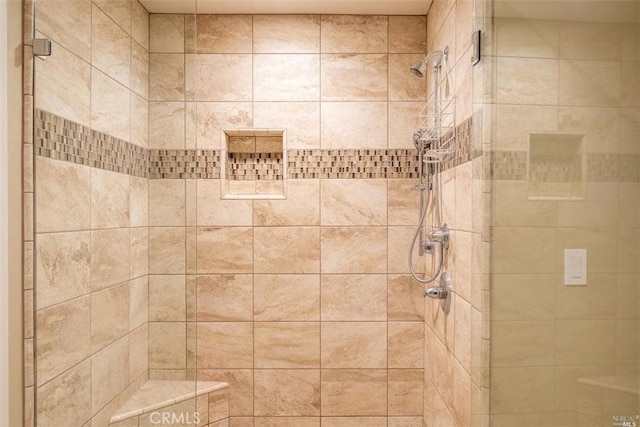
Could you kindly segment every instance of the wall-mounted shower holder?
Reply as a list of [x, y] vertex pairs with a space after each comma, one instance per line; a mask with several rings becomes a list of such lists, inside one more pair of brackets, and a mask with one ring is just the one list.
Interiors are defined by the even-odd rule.
[[442, 243], [444, 250], [449, 248], [450, 235], [450, 231], [447, 225], [448, 224], [444, 224], [442, 228], [436, 229], [429, 232], [429, 240], [424, 243]]

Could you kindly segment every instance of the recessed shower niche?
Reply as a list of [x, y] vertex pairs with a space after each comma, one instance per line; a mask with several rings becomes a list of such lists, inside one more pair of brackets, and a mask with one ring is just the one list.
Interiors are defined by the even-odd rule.
[[586, 169], [586, 159], [583, 148], [583, 135], [579, 134], [541, 133], [531, 133], [529, 137], [528, 170], [528, 195], [530, 199], [567, 200], [583, 200], [585, 193]]
[[237, 129], [233, 130], [222, 130], [223, 149], [221, 155], [221, 198], [226, 199], [286, 199], [286, 191], [287, 161], [286, 150], [286, 131], [282, 129]]

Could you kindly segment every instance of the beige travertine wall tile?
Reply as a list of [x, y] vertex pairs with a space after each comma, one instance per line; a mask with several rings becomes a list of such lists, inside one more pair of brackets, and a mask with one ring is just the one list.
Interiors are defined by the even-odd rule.
[[186, 267], [186, 255], [185, 244], [186, 234], [184, 228], [176, 227], [151, 227], [149, 231], [149, 270], [151, 274], [184, 274]]
[[621, 88], [620, 70], [621, 65], [619, 62], [599, 61], [561, 60], [559, 64], [559, 105], [582, 106], [619, 106], [622, 87]]
[[416, 181], [412, 179], [391, 179], [387, 181], [388, 191], [388, 197], [387, 201], [388, 209], [388, 225], [417, 225], [419, 213], [419, 192], [416, 188]]
[[59, 374], [79, 363], [90, 355], [90, 300], [87, 295], [37, 312], [36, 317], [36, 372], [37, 384], [44, 384]]
[[388, 18], [385, 16], [341, 15], [321, 15], [321, 51], [324, 53], [386, 53], [388, 49]]
[[199, 375], [198, 379], [205, 381], [220, 381], [229, 383], [230, 399], [230, 413], [231, 417], [247, 415], [253, 415], [253, 387], [254, 383], [253, 376], [253, 370], [241, 369], [203, 369], [198, 371]]
[[129, 375], [130, 381], [132, 381], [140, 376], [148, 370], [149, 363], [148, 360], [148, 325], [144, 325], [131, 333], [129, 337]]
[[91, 232], [91, 289], [93, 291], [124, 282], [129, 279], [129, 264], [130, 260], [129, 251], [130, 241], [128, 228], [123, 229], [95, 230]]
[[527, 151], [529, 148], [529, 133], [554, 132], [558, 132], [558, 107], [554, 106], [514, 105], [496, 105], [496, 149], [510, 151]]
[[424, 324], [421, 322], [388, 322], [388, 368], [423, 368], [424, 337]]
[[253, 268], [255, 273], [320, 273], [320, 231], [318, 227], [255, 227], [254, 232], [254, 261]]
[[130, 313], [130, 287], [129, 283], [125, 283], [102, 291], [92, 293], [91, 298], [91, 347], [92, 353], [95, 353], [128, 333], [130, 329], [129, 325]]
[[387, 324], [383, 322], [321, 322], [321, 362], [323, 368], [387, 368], [387, 345], [386, 341], [387, 331]]
[[185, 103], [181, 102], [149, 102], [149, 148], [154, 149], [185, 149]]
[[492, 391], [492, 409], [497, 413], [520, 412], [528, 412], [535, 408], [550, 408], [553, 403], [553, 394], [548, 392], [553, 388], [553, 367], [518, 367], [516, 368], [494, 368], [491, 375]]
[[419, 427], [423, 426], [423, 416], [417, 417], [388, 417], [388, 427]]
[[496, 195], [495, 202], [494, 224], [498, 226], [544, 226], [549, 227], [554, 226], [557, 222], [557, 211], [558, 203], [553, 201], [532, 200], [528, 200], [528, 187], [526, 182], [512, 181], [502, 181], [496, 180], [494, 190]]
[[252, 77], [253, 57], [249, 54], [201, 54], [196, 57], [196, 84], [197, 90], [196, 97], [197, 101], [252, 101], [253, 81]]
[[320, 16], [316, 15], [253, 15], [253, 53], [318, 53], [320, 49]]
[[251, 275], [211, 275], [209, 276], [198, 276], [196, 283], [197, 292], [196, 301], [196, 315], [198, 321], [253, 321], [253, 281]]
[[454, 379], [453, 414], [454, 418], [459, 425], [470, 425], [472, 416], [471, 407], [471, 388], [472, 384], [471, 379], [468, 373], [459, 363], [455, 363], [454, 368]]
[[558, 110], [558, 130], [564, 132], [570, 132], [583, 134], [581, 149], [586, 153], [602, 152], [610, 153], [619, 151], [621, 117], [618, 108], [594, 108], [572, 107], [560, 107]]
[[383, 102], [323, 102], [321, 106], [321, 149], [328, 149], [387, 148], [387, 104]]
[[[494, 231], [494, 245], [493, 268], [496, 273], [551, 273], [556, 271], [556, 258], [550, 248], [555, 246], [556, 232], [550, 229], [540, 228], [511, 228], [503, 227]], [[520, 242], [528, 242], [525, 248]]]
[[148, 149], [149, 123], [149, 104], [145, 99], [132, 92], [131, 97], [131, 143]]
[[388, 320], [392, 320], [417, 321], [424, 320], [424, 300], [422, 287], [418, 286], [412, 278], [408, 275], [388, 275], [388, 300], [387, 304]]
[[248, 102], [197, 102], [197, 147], [200, 149], [219, 149], [224, 148], [221, 144], [221, 129], [227, 129], [250, 128], [252, 125], [252, 103]]
[[560, 228], [556, 229], [557, 241], [556, 246], [555, 256], [558, 272], [562, 272], [562, 252], [564, 248], [583, 248], [587, 249], [589, 258], [588, 259], [587, 270], [589, 274], [596, 273], [609, 273], [618, 272], [619, 266], [617, 260], [619, 250], [621, 254], [625, 248], [622, 241], [615, 235], [605, 228], [584, 227], [586, 228]]
[[387, 279], [385, 275], [326, 275], [321, 277], [321, 320], [326, 321], [385, 321], [387, 317]]
[[454, 315], [454, 351], [456, 358], [460, 364], [466, 371], [471, 372], [472, 346], [471, 348], [472, 334], [472, 307], [470, 303], [458, 296], [456, 296], [455, 305], [456, 303], [456, 309]]
[[253, 281], [254, 291], [254, 320], [259, 321], [307, 321], [320, 319], [320, 279], [318, 275], [254, 275]]
[[131, 34], [131, 28], [132, 0], [95, 0], [94, 3], [96, 5], [107, 15], [125, 31], [129, 34]]
[[426, 16], [389, 16], [389, 53], [422, 53], [426, 55], [427, 49], [427, 23]]
[[100, 352], [91, 357], [91, 392], [92, 412], [95, 413], [116, 396], [121, 391], [125, 389], [129, 383], [129, 345], [128, 336], [114, 343]]
[[132, 0], [131, 23], [131, 34], [133, 39], [142, 45], [145, 49], [149, 50], [149, 22], [150, 18], [149, 14], [143, 6], [136, 0]]
[[91, 53], [91, 23], [92, 3], [88, 0], [44, 0], [35, 3], [35, 18], [37, 31], [47, 36], [86, 61], [90, 61]]
[[221, 200], [221, 187], [220, 180], [214, 180], [198, 179], [196, 182], [197, 201], [196, 205], [197, 215], [197, 225], [210, 226], [252, 226], [252, 201], [248, 200]]
[[330, 427], [387, 427], [387, 417], [353, 417], [322, 417], [322, 425]]
[[616, 23], [584, 22], [573, 22], [569, 21], [559, 25], [559, 57], [565, 59], [576, 59], [610, 61], [618, 61], [621, 59], [622, 37], [622, 26]]
[[397, 416], [422, 415], [423, 411], [423, 393], [424, 373], [422, 369], [411, 370], [407, 369], [393, 369], [388, 371], [388, 414]]
[[133, 280], [130, 283], [130, 302], [129, 321], [130, 329], [132, 330], [142, 325], [148, 321], [148, 309], [149, 305], [148, 296], [149, 292], [148, 289], [148, 276], [144, 276]]
[[253, 229], [245, 227], [213, 228], [199, 227], [197, 230], [197, 265], [198, 273], [251, 273], [253, 270]]
[[185, 62], [184, 55], [168, 53], [153, 53], [149, 55], [149, 77], [150, 81], [149, 92], [149, 101], [185, 101]]
[[254, 335], [253, 324], [249, 322], [198, 322], [197, 327], [197, 364], [198, 368], [229, 368], [234, 369], [253, 368], [254, 364], [253, 349], [253, 339]]
[[149, 321], [155, 321], [159, 322], [168, 321], [184, 321], [186, 318], [185, 291], [186, 291], [185, 276], [181, 275], [151, 275], [149, 278]]
[[253, 100], [258, 101], [318, 101], [320, 97], [320, 81], [318, 77], [320, 72], [320, 59], [318, 54], [270, 54], [262, 55], [253, 55], [253, 79], [254, 83], [253, 92]]
[[255, 322], [254, 327], [254, 362], [256, 368], [320, 368], [320, 322]]
[[38, 388], [36, 398], [38, 403], [37, 415], [38, 421], [44, 425], [56, 425], [61, 420], [74, 425], [81, 425], [90, 420], [92, 414], [91, 401], [91, 395], [87, 392], [91, 386], [91, 367], [88, 359], [67, 371], [50, 382]]
[[387, 100], [387, 54], [322, 54], [321, 59], [321, 73], [322, 101], [382, 101]]
[[177, 14], [151, 14], [149, 18], [149, 28], [150, 46], [149, 51], [155, 53], [180, 53], [184, 52], [185, 40], [185, 15]]
[[238, 427], [313, 427], [320, 427], [320, 417], [304, 417], [296, 416], [294, 417], [255, 417], [245, 422], [248, 424], [241, 424], [238, 420], [231, 419], [231, 426]]
[[128, 175], [93, 168], [91, 171], [91, 228], [95, 229], [128, 227], [130, 210], [129, 204], [130, 198], [130, 180]]
[[356, 415], [387, 415], [387, 372], [383, 370], [369, 370], [365, 369], [355, 370], [339, 370], [327, 369], [321, 371], [321, 411], [323, 415], [331, 416], [348, 415], [352, 416]]
[[[386, 273], [387, 241], [387, 229], [383, 227], [322, 227], [321, 232], [321, 273], [365, 273], [369, 274]], [[359, 248], [355, 252], [353, 248]]]
[[255, 406], [254, 410], [256, 416], [305, 416], [320, 415], [320, 370], [255, 370]]
[[253, 24], [252, 15], [198, 15], [196, 18], [196, 48], [198, 53], [252, 53], [252, 26]]
[[616, 325], [614, 320], [556, 320], [555, 325], [555, 365], [609, 365], [614, 363], [611, 357], [615, 350], [615, 329]]
[[389, 83], [389, 101], [426, 101], [428, 96], [427, 85], [427, 78], [418, 78], [412, 75], [409, 71], [409, 67], [414, 63], [423, 59], [424, 54], [389, 54], [389, 61], [388, 73]]
[[110, 18], [94, 5], [92, 11], [92, 56], [91, 61], [92, 65], [100, 70], [123, 85], [129, 87], [130, 83], [131, 69], [131, 40], [129, 35]]
[[129, 205], [130, 213], [129, 211], [130, 227], [148, 226], [148, 186], [149, 180], [145, 178], [134, 177], [130, 177], [129, 186]]
[[153, 179], [149, 181], [149, 226], [180, 226], [185, 224], [186, 210], [185, 180], [178, 180]]
[[36, 237], [36, 262], [37, 272], [36, 277], [37, 281], [36, 285], [37, 295], [36, 301], [38, 310], [88, 293], [90, 288], [90, 232], [77, 232], [75, 233], [63, 233], [41, 234]]
[[146, 99], [149, 97], [149, 85], [150, 81], [149, 76], [149, 66], [150, 62], [149, 55], [145, 48], [133, 40], [131, 43], [131, 90], [135, 92]]
[[387, 223], [387, 180], [355, 179], [321, 180], [321, 225], [382, 225]]
[[494, 347], [491, 356], [492, 366], [500, 367], [509, 366], [552, 366], [554, 359], [554, 342], [553, 321], [505, 321], [492, 323], [492, 334], [491, 339]]
[[91, 129], [96, 130], [126, 141], [130, 141], [130, 91], [125, 87], [93, 67], [91, 77]]
[[320, 211], [318, 202], [320, 191], [320, 181], [313, 179], [290, 180], [287, 184], [287, 200], [257, 200], [253, 202], [253, 221], [255, 226], [310, 226], [319, 225], [320, 221]]
[[496, 37], [497, 55], [502, 56], [548, 58], [558, 58], [559, 52], [560, 38], [559, 34], [560, 24], [558, 21], [513, 19], [509, 18], [501, 18], [496, 20], [495, 28], [497, 33]]
[[[565, 287], [561, 277], [555, 277], [552, 282], [556, 289], [556, 311], [555, 315], [556, 319], [614, 319], [618, 314], [616, 310], [616, 294], [617, 282], [615, 275], [606, 275], [592, 274], [589, 278], [589, 286], [580, 288], [579, 293], [571, 292], [579, 289]], [[629, 293], [629, 298], [634, 294]]]
[[[91, 77], [92, 69], [89, 64], [67, 50], [53, 42], [52, 49], [57, 53], [49, 57], [47, 61], [40, 63], [35, 68], [35, 79], [39, 82], [35, 87], [35, 107], [43, 110], [50, 111], [88, 127], [91, 122]], [[68, 1], [58, 2], [51, 1], [46, 3], [53, 3], [68, 4]]]
[[[409, 273], [408, 252], [416, 232], [416, 226], [394, 226], [388, 228], [388, 265], [387, 270], [390, 273]], [[419, 243], [413, 247], [413, 265], [414, 271], [419, 272], [425, 271], [425, 258], [419, 256]]]
[[[494, 278], [491, 312], [493, 320], [532, 320], [553, 319], [555, 315], [555, 281], [553, 275], [533, 274], [520, 274], [514, 275], [496, 274]], [[538, 295], [535, 299], [530, 299], [535, 295]]]
[[419, 130], [422, 120], [419, 114], [424, 106], [424, 102], [388, 102], [388, 116], [389, 120], [388, 129], [388, 147], [398, 149], [414, 149], [413, 138], [413, 134]]
[[256, 128], [283, 128], [287, 129], [287, 149], [320, 149], [320, 102], [253, 102], [253, 126]]
[[[558, 88], [559, 74], [564, 74], [559, 71], [558, 61], [545, 59], [525, 58], [513, 58], [499, 57], [496, 62], [498, 79], [497, 88], [497, 99], [498, 103], [513, 104], [552, 105], [558, 103]], [[563, 93], [562, 81], [560, 87], [560, 92]]]
[[149, 322], [149, 369], [184, 369], [186, 366], [186, 328], [184, 322]]

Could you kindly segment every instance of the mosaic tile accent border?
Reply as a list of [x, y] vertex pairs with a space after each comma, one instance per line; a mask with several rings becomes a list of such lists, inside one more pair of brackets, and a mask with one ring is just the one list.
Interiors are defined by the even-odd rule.
[[284, 157], [282, 152], [277, 153], [230, 153], [226, 160], [226, 175], [227, 179], [238, 181], [280, 180], [284, 179]]
[[578, 161], [564, 162], [556, 157], [542, 158], [535, 159], [535, 165], [529, 165], [529, 173], [527, 169], [527, 151], [494, 151], [492, 155], [492, 178], [498, 180], [566, 183], [583, 181], [590, 182], [640, 182], [640, 154], [594, 153], [589, 153], [585, 155], [583, 160], [586, 164], [583, 172], [582, 162]]
[[[217, 150], [198, 150], [194, 149], [172, 150], [147, 149], [96, 131], [45, 111], [36, 110], [36, 155], [126, 174], [154, 179], [219, 179], [221, 175], [221, 152]], [[414, 149], [357, 149], [319, 150], [287, 150], [288, 179], [393, 179], [418, 177], [418, 155]], [[227, 162], [229, 175], [238, 180], [282, 180], [282, 168], [278, 168], [279, 162], [257, 161], [262, 159], [247, 159], [238, 157], [238, 162]], [[472, 119], [470, 118], [456, 127], [456, 153], [446, 157], [441, 170], [452, 168], [480, 156], [481, 152], [472, 150]]]
[[120, 139], [92, 130], [87, 127], [42, 110], [35, 110], [35, 135], [34, 148], [36, 155], [125, 174], [141, 177], [149, 177], [149, 159], [148, 150]]

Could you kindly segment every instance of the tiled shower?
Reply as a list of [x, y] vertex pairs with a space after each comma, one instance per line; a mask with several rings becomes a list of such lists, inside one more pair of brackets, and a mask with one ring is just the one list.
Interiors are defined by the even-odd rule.
[[[41, 0], [25, 3], [25, 215], [25, 264], [24, 307], [25, 425], [109, 425], [110, 417], [149, 380], [229, 383], [228, 419], [199, 425], [249, 427], [571, 426], [637, 411], [638, 337], [639, 206], [638, 171], [638, 23], [601, 25], [602, 38], [582, 40], [591, 24], [534, 19], [501, 9], [507, 2], [476, 0], [434, 0], [423, 15], [235, 15], [150, 13], [136, 0]], [[418, 158], [412, 139], [433, 83], [410, 75], [409, 65], [446, 46], [455, 89], [457, 152], [444, 160], [441, 171], [443, 219], [452, 231], [443, 267], [454, 283], [448, 314], [410, 277], [407, 257], [418, 219]], [[563, 287], [562, 248], [588, 249], [588, 287]], [[605, 377], [632, 381], [631, 392], [612, 399], [623, 403], [610, 410]], [[32, 57], [31, 35], [52, 40], [52, 55], [44, 60]], [[253, 147], [234, 159], [238, 168], [230, 174], [230, 135]], [[472, 32], [482, 31], [482, 62], [472, 67]], [[432, 273], [431, 257], [414, 256], [414, 268], [426, 276]], [[228, 196], [229, 188], [252, 188], [250, 197]], [[269, 171], [285, 162], [286, 173], [275, 178]], [[260, 141], [283, 145], [260, 153]]]

